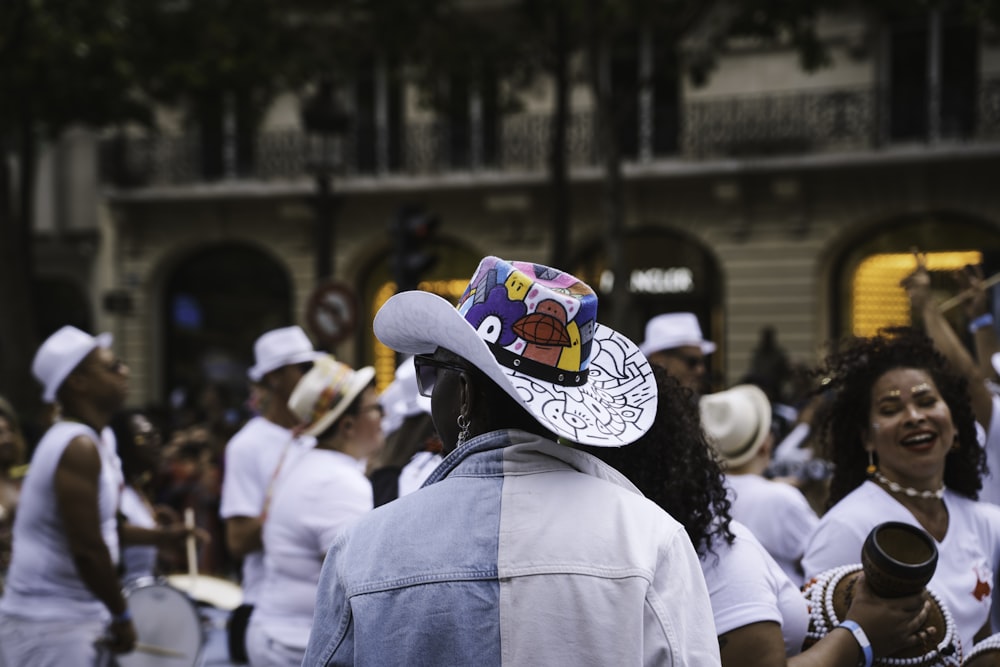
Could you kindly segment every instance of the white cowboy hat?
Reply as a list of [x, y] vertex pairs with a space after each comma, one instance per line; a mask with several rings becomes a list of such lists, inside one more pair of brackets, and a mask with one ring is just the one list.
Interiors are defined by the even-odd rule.
[[702, 396], [699, 401], [702, 424], [707, 437], [729, 467], [738, 467], [751, 460], [763, 444], [770, 432], [771, 418], [771, 404], [765, 393], [756, 385], [738, 385], [728, 390]]
[[389, 299], [377, 313], [373, 325], [376, 336], [389, 347], [405, 354], [431, 354], [440, 346], [460, 356], [493, 380], [550, 431], [573, 442], [599, 446], [619, 446], [631, 443], [647, 432], [656, 415], [657, 390], [650, 366], [635, 344], [623, 335], [596, 322], [597, 296], [589, 286], [568, 273], [541, 265], [487, 257], [482, 260], [457, 307], [437, 295], [416, 290], [400, 293]]
[[652, 318], [647, 322], [645, 330], [645, 339], [640, 345], [640, 350], [647, 356], [657, 352], [687, 346], [696, 346], [700, 348], [703, 354], [710, 354], [716, 350], [716, 344], [704, 339], [697, 317], [692, 313], [686, 312], [661, 314]]
[[322, 433], [339, 418], [356, 397], [370, 384], [375, 374], [374, 367], [368, 366], [356, 371], [349, 366], [336, 360], [331, 355], [321, 355], [314, 363], [314, 367], [299, 380], [288, 400], [288, 406], [301, 422], [304, 435], [316, 436]]
[[61, 328], [47, 338], [38, 349], [32, 364], [32, 373], [43, 386], [43, 400], [48, 403], [54, 402], [58, 390], [67, 377], [91, 351], [97, 348], [109, 348], [114, 340], [110, 332], [93, 336], [75, 327], [67, 325]]
[[324, 354], [314, 350], [313, 346], [306, 334], [299, 326], [290, 326], [269, 331], [260, 336], [254, 344], [255, 364], [248, 371], [249, 378], [254, 382], [259, 382], [267, 373], [282, 367], [315, 360]]

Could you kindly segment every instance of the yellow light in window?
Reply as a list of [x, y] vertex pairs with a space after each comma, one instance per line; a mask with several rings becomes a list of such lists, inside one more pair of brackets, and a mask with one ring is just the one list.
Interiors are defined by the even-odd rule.
[[[863, 260], [855, 271], [852, 287], [852, 329], [855, 336], [873, 336], [881, 327], [911, 325], [909, 300], [899, 283], [916, 268], [915, 259], [912, 253], [875, 254]], [[926, 253], [926, 265], [929, 271], [952, 271], [960, 269], [969, 264], [981, 264], [983, 255], [977, 251], [953, 251], [953, 252]]]
[[[376, 371], [376, 387], [378, 392], [383, 391], [394, 379], [396, 364], [395, 352], [383, 344], [374, 335], [374, 367]], [[436, 294], [456, 304], [469, 283], [464, 280], [434, 280], [432, 281], [420, 281], [418, 289]], [[372, 304], [373, 312], [377, 312], [387, 300], [396, 293], [396, 286], [394, 282], [387, 282], [377, 290]], [[414, 326], [420, 326], [415, 321]]]

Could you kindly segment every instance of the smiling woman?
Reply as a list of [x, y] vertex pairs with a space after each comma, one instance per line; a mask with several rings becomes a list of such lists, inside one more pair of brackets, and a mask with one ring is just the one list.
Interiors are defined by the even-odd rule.
[[859, 562], [862, 544], [872, 527], [884, 521], [899, 521], [923, 528], [934, 538], [940, 555], [938, 567], [927, 587], [942, 600], [954, 618], [964, 653], [978, 640], [992, 633], [989, 622], [991, 590], [1000, 559], [1000, 508], [977, 501], [985, 466], [984, 452], [978, 441], [965, 381], [953, 373], [925, 335], [909, 328], [884, 329], [878, 336], [855, 340], [827, 359], [827, 389], [833, 393], [830, 412], [821, 426], [822, 439], [836, 467], [831, 486], [830, 507], [807, 546], [803, 563], [807, 579], [827, 569]]

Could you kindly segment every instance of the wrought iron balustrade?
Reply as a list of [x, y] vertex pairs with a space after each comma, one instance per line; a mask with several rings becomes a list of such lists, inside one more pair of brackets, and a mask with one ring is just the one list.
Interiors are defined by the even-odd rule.
[[[847, 87], [769, 94], [689, 99], [677, 109], [653, 109], [653, 119], [670, 119], [669, 128], [653, 127], [653, 135], [670, 133], [644, 154], [654, 160], [697, 161], [716, 158], [803, 154], [869, 150], [895, 141], [891, 123], [903, 111], [919, 114], [923, 110], [895, 108], [895, 116], [874, 87]], [[343, 178], [384, 174], [406, 176], [458, 174], [464, 176], [481, 172], [545, 174], [552, 136], [552, 116], [542, 113], [515, 113], [500, 118], [496, 127], [452, 126], [441, 120], [408, 122], [392, 140], [388, 164], [379, 164], [374, 142], [379, 138], [375, 127], [346, 134], [341, 145], [339, 172]], [[222, 178], [264, 181], [301, 180], [310, 176], [307, 156], [315, 153], [317, 138], [295, 129], [257, 133], [250, 164], [239, 164], [238, 173], [220, 175], [203, 166], [204, 146], [196, 132], [180, 135], [115, 136], [102, 143], [102, 174], [105, 181], [125, 187], [168, 186], [201, 183]], [[975, 109], [970, 128], [955, 134], [942, 124], [942, 140], [1000, 141], [1000, 78], [980, 81], [974, 98], [942, 101], [946, 110], [960, 103]], [[591, 112], [571, 113], [567, 130], [567, 161], [570, 169], [600, 165], [594, 120]], [[662, 146], [677, 147], [674, 153], [665, 153]]]

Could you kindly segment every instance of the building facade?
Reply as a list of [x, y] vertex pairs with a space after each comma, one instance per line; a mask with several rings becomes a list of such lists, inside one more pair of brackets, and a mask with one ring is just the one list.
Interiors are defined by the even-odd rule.
[[[53, 284], [54, 303], [78, 309], [92, 328], [113, 331], [132, 369], [136, 403], [165, 402], [178, 390], [192, 391], [203, 381], [240, 385], [256, 335], [275, 326], [299, 322], [338, 356], [354, 364], [377, 363], [381, 384], [390, 378], [394, 358], [373, 339], [370, 320], [392, 289], [393, 221], [402, 207], [417, 205], [441, 221], [426, 246], [438, 258], [420, 286], [454, 299], [483, 254], [545, 263], [559, 243], [571, 271], [600, 289], [604, 304], [614, 280], [628, 280], [630, 299], [621, 329], [640, 341], [645, 320], [660, 312], [690, 309], [719, 348], [710, 363], [717, 387], [742, 379], [762, 330], [770, 325], [792, 360], [811, 366], [834, 338], [910, 319], [898, 281], [913, 268], [912, 248], [925, 252], [942, 294], [950, 288], [946, 272], [970, 262], [983, 264], [990, 275], [1000, 270], [1000, 97], [1000, 50], [975, 27], [930, 13], [919, 22], [875, 24], [862, 15], [827, 17], [822, 24], [833, 64], [814, 73], [803, 72], [792, 49], [734, 43], [703, 86], [693, 87], [676, 68], [657, 72], [655, 35], [640, 35], [633, 52], [612, 62], [612, 76], [646, 84], [622, 89], [635, 96], [634, 117], [618, 134], [623, 151], [625, 229], [621, 237], [628, 276], [614, 276], [609, 269], [603, 173], [595, 135], [594, 107], [586, 85], [574, 87], [569, 134], [571, 213], [568, 233], [554, 239], [549, 221], [553, 201], [546, 166], [553, 92], [544, 79], [517, 93], [523, 102], [517, 113], [500, 113], [487, 87], [465, 87], [450, 113], [433, 114], [419, 106], [417, 91], [396, 81], [378, 60], [340, 95], [354, 117], [350, 132], [331, 140], [304, 131], [295, 98], [276, 99], [263, 125], [246, 136], [231, 122], [212, 140], [165, 118], [167, 130], [154, 136], [120, 135], [89, 143], [77, 137], [52, 149], [101, 162], [100, 182], [70, 192], [94, 213], [85, 223], [52, 222], [39, 225], [39, 273]], [[353, 307], [329, 338], [311, 303], [325, 277], [345, 287]], [[72, 160], [42, 163], [42, 185], [67, 193], [58, 176]], [[326, 197], [315, 171], [317, 153], [332, 169]], [[961, 308], [949, 313], [961, 327]]]

